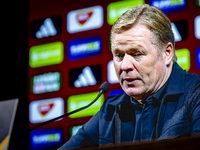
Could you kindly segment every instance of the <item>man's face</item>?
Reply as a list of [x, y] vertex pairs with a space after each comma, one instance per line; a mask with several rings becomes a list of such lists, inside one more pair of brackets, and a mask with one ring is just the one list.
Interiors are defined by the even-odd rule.
[[121, 86], [127, 95], [131, 96], [138, 100], [144, 100], [150, 95], [154, 93], [160, 89], [164, 84], [167, 80], [167, 68], [165, 58], [165, 51], [162, 51], [159, 56], [155, 45], [152, 44], [151, 41], [153, 37], [153, 33], [144, 25], [136, 24], [131, 29], [123, 31], [119, 33], [112, 33], [112, 48], [114, 65], [119, 82]]

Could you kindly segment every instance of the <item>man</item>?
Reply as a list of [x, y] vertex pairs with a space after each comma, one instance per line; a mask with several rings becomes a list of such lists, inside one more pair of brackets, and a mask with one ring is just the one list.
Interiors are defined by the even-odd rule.
[[132, 8], [123, 14], [114, 24], [111, 31], [112, 51], [115, 70], [120, 84], [125, 93], [120, 95], [107, 97], [100, 111], [94, 116], [79, 130], [79, 132], [60, 148], [80, 147], [107, 144], [112, 144], [124, 142], [130, 142], [148, 140], [173, 138], [188, 135], [192, 135], [200, 132], [200, 77], [195, 74], [190, 74], [180, 68], [176, 62], [176, 58], [174, 44], [174, 38], [170, 22], [163, 12], [157, 8], [146, 4], [138, 6]]

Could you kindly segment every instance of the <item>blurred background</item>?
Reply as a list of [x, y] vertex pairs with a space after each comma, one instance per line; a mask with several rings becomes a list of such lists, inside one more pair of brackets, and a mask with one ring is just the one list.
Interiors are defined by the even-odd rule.
[[[5, 100], [15, 98], [19, 98], [19, 103], [12, 136], [11, 141], [13, 147], [22, 147], [28, 149], [56, 149], [68, 140], [85, 123], [99, 110], [104, 100], [107, 96], [117, 94], [123, 92], [118, 83], [114, 70], [112, 62], [112, 55], [110, 47], [110, 30], [113, 24], [119, 16], [129, 8], [137, 5], [146, 3], [158, 7], [164, 11], [171, 21], [176, 43], [175, 45], [178, 62], [182, 68], [189, 72], [200, 74], [200, 0], [103, 0], [99, 1], [85, 0], [77, 0], [73, 1], [59, 0], [55, 1], [51, 0], [24, 0], [19, 2], [13, 1], [5, 2], [1, 18], [3, 18], [1, 22], [3, 26], [1, 30], [3, 40], [1, 43], [3, 46], [1, 50], [1, 81], [2, 88], [0, 100]], [[111, 85], [109, 91], [100, 97], [96, 103], [86, 110], [51, 123], [35, 130], [29, 133], [28, 129], [43, 122], [86, 105], [92, 101], [98, 93], [99, 87], [104, 81], [108, 81]]]

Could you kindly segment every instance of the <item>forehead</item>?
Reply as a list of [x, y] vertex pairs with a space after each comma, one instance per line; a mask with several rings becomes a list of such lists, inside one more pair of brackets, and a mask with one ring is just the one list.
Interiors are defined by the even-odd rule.
[[127, 30], [122, 31], [118, 33], [113, 33], [111, 37], [113, 38], [111, 40], [112, 44], [113, 49], [115, 46], [124, 45], [130, 45], [150, 43], [152, 38], [153, 34], [149, 28], [147, 26], [138, 24], [136, 25], [135, 25], [131, 28]]

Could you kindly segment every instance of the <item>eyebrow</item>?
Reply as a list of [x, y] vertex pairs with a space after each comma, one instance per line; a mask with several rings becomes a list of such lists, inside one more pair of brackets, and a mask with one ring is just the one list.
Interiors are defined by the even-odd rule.
[[[131, 52], [140, 51], [144, 52], [145, 51], [143, 46], [142, 45], [139, 45], [132, 47], [126, 50], [126, 52]], [[118, 47], [114, 47], [114, 49], [112, 46], [112, 51], [116, 53], [119, 52], [123, 52], [121, 51], [125, 52], [124, 51], [119, 49]]]

